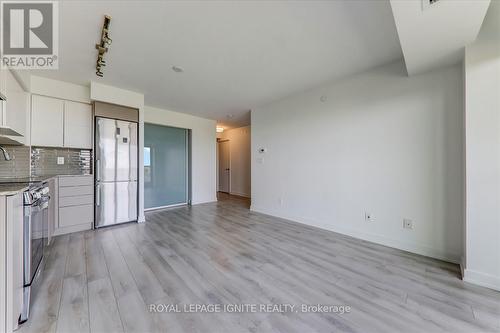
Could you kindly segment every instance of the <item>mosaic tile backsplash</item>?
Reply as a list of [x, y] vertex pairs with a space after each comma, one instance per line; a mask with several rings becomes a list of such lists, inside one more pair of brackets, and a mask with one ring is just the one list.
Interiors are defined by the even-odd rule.
[[[31, 176], [38, 176], [62, 174], [69, 175], [84, 175], [91, 174], [92, 164], [92, 151], [87, 149], [56, 148], [42, 147], [31, 147]], [[64, 164], [58, 164], [57, 162], [58, 158], [64, 158]]]
[[5, 161], [0, 151], [0, 178], [22, 178], [30, 176], [30, 147], [24, 146], [16, 146], [2, 145], [10, 155], [11, 159], [10, 161]]

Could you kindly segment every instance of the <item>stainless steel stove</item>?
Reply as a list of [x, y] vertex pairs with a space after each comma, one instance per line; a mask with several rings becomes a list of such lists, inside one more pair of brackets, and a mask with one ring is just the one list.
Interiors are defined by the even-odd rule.
[[23, 193], [24, 211], [23, 239], [24, 275], [23, 306], [23, 310], [20, 317], [19, 322], [22, 323], [28, 320], [30, 309], [30, 304], [36, 290], [36, 286], [43, 269], [44, 250], [47, 244], [48, 236], [48, 209], [50, 198], [48, 184], [40, 181], [36, 181], [32, 178], [25, 182], [29, 184], [29, 189]]

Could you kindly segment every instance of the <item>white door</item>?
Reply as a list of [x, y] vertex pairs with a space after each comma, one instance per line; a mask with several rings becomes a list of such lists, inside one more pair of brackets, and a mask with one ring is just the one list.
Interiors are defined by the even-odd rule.
[[218, 143], [219, 147], [219, 191], [229, 193], [230, 191], [230, 150], [229, 152], [230, 145], [230, 141], [222, 141]]

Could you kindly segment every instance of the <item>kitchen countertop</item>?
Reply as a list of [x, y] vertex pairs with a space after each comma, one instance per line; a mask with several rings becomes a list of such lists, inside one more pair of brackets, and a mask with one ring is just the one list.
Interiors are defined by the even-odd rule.
[[0, 185], [18, 183], [26, 183], [39, 182], [43, 182], [49, 180], [49, 179], [58, 176], [56, 175], [49, 175], [47, 176], [37, 176], [33, 177], [13, 178], [1, 178], [0, 176]]
[[29, 187], [29, 183], [12, 183], [8, 184], [0, 184], [0, 196], [6, 196], [15, 195], [21, 192], [22, 192], [26, 191]]
[[30, 187], [30, 183], [37, 182], [43, 182], [48, 180], [54, 177], [61, 177], [84, 176], [93, 176], [91, 175], [45, 175], [47, 176], [42, 176], [19, 178], [0, 178], [0, 196], [5, 196], [14, 195], [25, 191]]

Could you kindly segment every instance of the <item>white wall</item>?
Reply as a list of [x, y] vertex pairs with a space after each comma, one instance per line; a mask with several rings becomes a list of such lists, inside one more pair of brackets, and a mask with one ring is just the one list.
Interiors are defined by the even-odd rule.
[[493, 1], [482, 29], [476, 42], [466, 48], [465, 64], [466, 130], [466, 200], [466, 266], [464, 280], [500, 290], [500, 3]]
[[30, 75], [30, 93], [46, 96], [75, 101], [85, 103], [90, 103], [90, 87], [84, 86], [62, 81], [50, 79], [33, 75]]
[[251, 193], [251, 156], [250, 158], [251, 150], [251, 127], [249, 126], [241, 127], [225, 131], [219, 135], [220, 138], [229, 140], [230, 154], [230, 193], [233, 194], [246, 197], [250, 197]]
[[216, 201], [216, 133], [215, 129], [216, 125], [216, 121], [152, 107], [146, 106], [144, 121], [150, 123], [170, 126], [182, 128], [191, 129], [192, 147], [191, 153], [192, 159], [192, 203], [196, 204]]
[[[457, 262], [462, 255], [463, 207], [463, 89], [461, 66], [456, 66], [413, 77], [406, 77], [403, 63], [398, 62], [256, 109], [252, 111], [252, 210], [298, 221], [307, 224], [425, 255]], [[413, 219], [414, 230], [402, 229], [403, 218]], [[365, 212], [372, 213], [375, 221], [365, 222]], [[269, 150], [262, 155], [257, 152], [261, 146]], [[328, 98], [324, 103], [319, 100], [321, 96]]]

